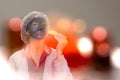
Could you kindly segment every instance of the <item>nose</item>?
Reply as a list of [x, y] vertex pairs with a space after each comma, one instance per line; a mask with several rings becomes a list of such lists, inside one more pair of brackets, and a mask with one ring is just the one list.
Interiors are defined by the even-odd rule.
[[44, 27], [40, 25], [39, 25], [38, 29], [41, 30], [45, 30], [45, 27]]

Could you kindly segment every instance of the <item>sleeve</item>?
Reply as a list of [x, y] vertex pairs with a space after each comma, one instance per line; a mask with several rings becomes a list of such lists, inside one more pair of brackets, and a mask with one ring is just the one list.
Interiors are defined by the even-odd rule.
[[10, 57], [8, 62], [12, 70], [17, 71], [17, 68], [16, 63], [13, 57], [14, 56]]
[[70, 69], [68, 65], [66, 60], [63, 55], [62, 55], [58, 57], [57, 55], [57, 51], [55, 49], [51, 49], [51, 53], [47, 56], [44, 69], [44, 75], [43, 80], [73, 80], [72, 73], [71, 74]]
[[57, 58], [53, 61], [54, 75], [56, 77], [55, 80], [60, 80], [58, 79], [63, 80], [73, 80], [72, 74], [66, 60], [62, 54], [61, 56]]

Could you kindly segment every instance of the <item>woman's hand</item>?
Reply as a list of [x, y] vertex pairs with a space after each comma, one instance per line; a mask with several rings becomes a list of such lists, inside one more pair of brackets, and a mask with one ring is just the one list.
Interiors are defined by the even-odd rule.
[[61, 33], [58, 33], [54, 35], [55, 39], [59, 42], [58, 43], [56, 47], [58, 54], [58, 56], [61, 56], [62, 54], [63, 49], [64, 49], [68, 42], [67, 39], [67, 37]]

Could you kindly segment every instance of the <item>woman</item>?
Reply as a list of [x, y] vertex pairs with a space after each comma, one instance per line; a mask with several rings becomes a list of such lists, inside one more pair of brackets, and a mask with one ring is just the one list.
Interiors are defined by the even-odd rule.
[[10, 64], [13, 69], [19, 74], [23, 76], [24, 76], [25, 79], [30, 80], [72, 80], [72, 75], [68, 66], [66, 60], [62, 54], [62, 52], [64, 48], [67, 44], [67, 42], [66, 38], [63, 34], [59, 33], [56, 33], [53, 35], [54, 37], [58, 42], [56, 49], [50, 48], [49, 48], [45, 45], [45, 41], [47, 33], [48, 33], [48, 29], [50, 26], [48, 17], [44, 14], [45, 13], [33, 11], [24, 17], [21, 24], [21, 37], [24, 42], [26, 45], [24, 48], [14, 53], [9, 59]]

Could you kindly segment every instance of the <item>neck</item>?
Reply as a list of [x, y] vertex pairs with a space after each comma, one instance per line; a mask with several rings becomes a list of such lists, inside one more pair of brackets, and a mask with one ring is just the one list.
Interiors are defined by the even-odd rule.
[[42, 52], [44, 48], [44, 41], [42, 40], [33, 40], [35, 41], [31, 41], [28, 46], [28, 49], [29, 53], [35, 62], [37, 66], [39, 65], [39, 61], [41, 57]]
[[38, 39], [38, 41], [30, 42], [29, 46], [30, 50], [35, 51], [33, 52], [38, 53], [42, 51], [44, 47], [44, 41], [42, 40], [39, 41]]

